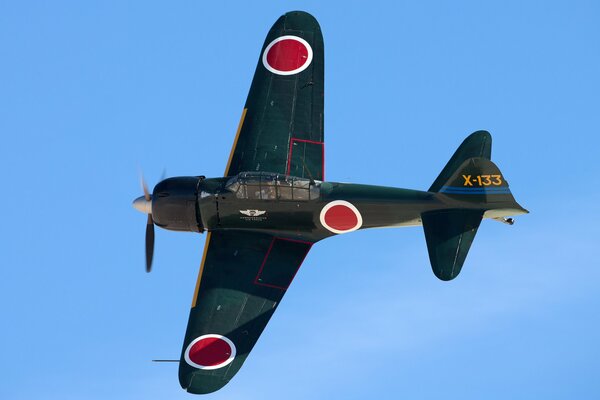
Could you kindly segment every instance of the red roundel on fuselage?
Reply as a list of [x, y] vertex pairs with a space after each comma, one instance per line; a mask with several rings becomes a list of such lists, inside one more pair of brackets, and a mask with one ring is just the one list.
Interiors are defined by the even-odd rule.
[[306, 69], [310, 64], [312, 60], [313, 54], [311, 46], [303, 39], [297, 36], [289, 35], [276, 38], [267, 46], [263, 54], [262, 61], [266, 69], [273, 73], [280, 75], [291, 75], [296, 74]]
[[354, 211], [347, 206], [343, 205], [335, 205], [328, 209], [324, 215], [324, 219], [327, 225], [330, 227], [340, 231], [345, 231], [354, 228], [358, 224], [358, 220], [357, 216]]
[[359, 229], [362, 227], [363, 221], [360, 211], [350, 202], [343, 200], [335, 200], [326, 204], [321, 210], [319, 217], [320, 222], [323, 227], [331, 232], [338, 234], [351, 232]]
[[215, 337], [209, 337], [196, 341], [189, 350], [189, 359], [200, 366], [212, 367], [226, 362], [230, 357], [232, 353], [232, 348], [225, 340]]

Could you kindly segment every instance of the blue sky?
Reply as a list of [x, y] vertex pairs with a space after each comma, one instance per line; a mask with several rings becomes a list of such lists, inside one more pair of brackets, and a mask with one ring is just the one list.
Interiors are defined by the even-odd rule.
[[144, 216], [131, 208], [131, 201], [140, 194], [138, 171], [142, 168], [150, 184], [155, 184], [165, 168], [168, 176], [222, 174], [264, 37], [279, 14], [299, 8], [313, 13], [322, 25], [326, 50], [326, 179], [427, 189], [463, 138], [476, 129], [488, 129], [494, 137], [493, 158], [508, 179], [515, 197], [531, 214], [519, 217], [513, 228], [490, 221], [483, 222], [460, 277], [449, 283], [438, 281], [431, 272], [421, 228], [363, 231], [330, 239], [314, 246], [277, 312], [238, 376], [213, 399], [404, 398], [420, 399], [599, 398], [600, 351], [598, 229], [596, 206], [600, 200], [598, 172], [600, 66], [598, 4], [592, 1], [556, 2], [359, 2], [289, 1], [267, 2], [45, 2], [25, 1], [0, 4], [0, 130], [3, 145], [0, 163], [3, 179], [0, 281], [0, 354], [0, 399], [67, 399], [192, 398], [179, 388], [176, 365], [156, 365], [149, 359], [179, 357], [204, 240], [203, 236], [157, 230], [154, 273], [144, 273]]

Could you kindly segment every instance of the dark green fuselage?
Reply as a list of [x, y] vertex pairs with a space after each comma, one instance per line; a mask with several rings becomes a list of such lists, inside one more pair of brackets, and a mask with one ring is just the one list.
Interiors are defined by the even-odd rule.
[[[318, 198], [305, 201], [284, 200], [242, 199], [236, 198], [235, 194], [220, 188], [210, 196], [199, 199], [199, 207], [203, 225], [207, 230], [230, 229], [261, 231], [271, 233], [275, 235], [301, 239], [315, 242], [334, 234], [323, 227], [320, 222], [320, 212], [326, 204], [336, 200], [346, 200], [359, 209], [363, 219], [361, 229], [419, 224], [420, 212], [443, 207], [443, 203], [432, 193], [396, 188], [332, 182], [321, 182], [320, 187], [320, 194]], [[248, 218], [239, 212], [248, 209], [266, 211], [263, 217]], [[206, 186], [212, 186], [212, 182], [220, 179], [209, 179]]]
[[[323, 226], [320, 219], [320, 213], [327, 204], [337, 200], [347, 201], [358, 209], [362, 217], [362, 224], [359, 229], [408, 226], [421, 225], [421, 215], [426, 212], [448, 209], [466, 209], [489, 210], [489, 203], [485, 209], [481, 203], [461, 201], [440, 193], [371, 185], [330, 182], [310, 182], [310, 187], [315, 189], [309, 199], [296, 200], [290, 199], [281, 199], [278, 192], [269, 199], [255, 198], [249, 196], [239, 197], [226, 186], [231, 177], [223, 178], [181, 177], [183, 178], [170, 178], [157, 185], [154, 195], [155, 203], [153, 207], [157, 225], [167, 229], [199, 231], [233, 230], [254, 231], [272, 234], [278, 236], [315, 242], [335, 234]], [[168, 188], [181, 187], [190, 192], [180, 196], [182, 205], [178, 207], [161, 207], [161, 199], [173, 197], [169, 195]], [[495, 203], [493, 208], [504, 211], [513, 207], [513, 203]], [[263, 212], [257, 216], [245, 215], [243, 211]], [[171, 210], [168, 216], [164, 214], [164, 208]], [[173, 226], [171, 220], [176, 220], [179, 225]], [[191, 184], [180, 184], [186, 181]]]

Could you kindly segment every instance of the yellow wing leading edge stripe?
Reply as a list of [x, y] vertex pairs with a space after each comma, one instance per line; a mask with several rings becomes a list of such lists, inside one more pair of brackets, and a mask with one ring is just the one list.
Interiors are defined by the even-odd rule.
[[230, 167], [232, 160], [237, 144], [239, 137], [245, 118], [247, 112], [247, 108], [244, 108], [239, 122], [236, 134], [233, 145], [231, 149], [229, 158], [226, 167], [225, 171], [224, 176], [228, 176], [229, 174]]
[[200, 267], [198, 276], [192, 302], [192, 309], [196, 306], [199, 289], [202, 276], [207, 253], [210, 243], [211, 236], [211, 232], [209, 232], [208, 231], [206, 240]]
[[[211, 232], [208, 232], [206, 240], [201, 263], [197, 280], [193, 297], [192, 304], [193, 309], [197, 304], [197, 299], [199, 291], [202, 276], [205, 262], [208, 250], [210, 243], [211, 236]], [[244, 108], [238, 125], [236, 134], [233, 145], [231, 149], [229, 158], [226, 167], [225, 171], [224, 176], [228, 176], [228, 174], [232, 160], [237, 144], [239, 137], [245, 118], [247, 112], [247, 108]]]

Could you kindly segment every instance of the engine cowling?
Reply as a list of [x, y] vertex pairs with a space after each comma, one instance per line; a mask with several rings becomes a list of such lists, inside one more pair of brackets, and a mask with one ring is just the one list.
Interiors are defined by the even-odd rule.
[[175, 177], [163, 180], [156, 185], [153, 191], [152, 198], [152, 216], [155, 224], [165, 229], [177, 231], [184, 231], [201, 232], [204, 230], [201, 222], [200, 211], [198, 205], [198, 187], [203, 177]]

